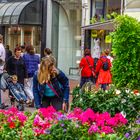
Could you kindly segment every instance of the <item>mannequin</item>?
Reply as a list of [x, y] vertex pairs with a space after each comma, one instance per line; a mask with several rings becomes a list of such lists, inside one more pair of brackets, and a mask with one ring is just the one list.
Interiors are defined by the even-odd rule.
[[100, 44], [99, 46], [100, 42], [100, 39], [99, 38], [95, 38], [94, 40], [94, 44], [95, 44], [93, 48], [93, 52], [92, 57], [95, 58], [100, 58], [101, 49], [100, 48]]

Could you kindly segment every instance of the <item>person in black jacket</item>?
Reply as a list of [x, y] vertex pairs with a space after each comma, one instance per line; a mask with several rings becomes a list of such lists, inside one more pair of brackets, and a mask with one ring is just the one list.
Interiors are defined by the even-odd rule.
[[6, 53], [6, 62], [12, 55], [12, 51], [9, 49], [9, 45], [6, 45], [6, 49], [5, 47]]
[[19, 83], [24, 85], [24, 79], [27, 78], [27, 71], [26, 66], [23, 59], [22, 60], [21, 53], [21, 49], [22, 48], [19, 47], [15, 48], [15, 52], [14, 50], [15, 55], [10, 57], [7, 61], [6, 64], [6, 69], [9, 75], [16, 75], [18, 77], [18, 81]]

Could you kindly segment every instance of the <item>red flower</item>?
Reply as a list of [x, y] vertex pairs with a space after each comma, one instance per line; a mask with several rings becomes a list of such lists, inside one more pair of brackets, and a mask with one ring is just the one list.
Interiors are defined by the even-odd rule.
[[15, 123], [14, 122], [10, 122], [9, 125], [9, 126], [11, 129], [15, 128]]
[[135, 93], [133, 94], [138, 94], [140, 92], [137, 90], [132, 91]]

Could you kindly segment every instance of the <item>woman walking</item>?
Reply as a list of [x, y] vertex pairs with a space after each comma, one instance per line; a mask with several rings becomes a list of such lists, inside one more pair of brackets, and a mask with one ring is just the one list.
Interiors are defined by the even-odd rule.
[[93, 69], [94, 64], [94, 60], [91, 56], [91, 52], [90, 49], [86, 48], [84, 51], [84, 56], [81, 60], [79, 66], [81, 70], [81, 78], [80, 85], [81, 89], [82, 87], [85, 83], [90, 81], [94, 83], [94, 76], [93, 78], [94, 74], [94, 67]]
[[112, 78], [110, 68], [111, 70], [111, 63], [109, 59], [108, 60], [107, 56], [105, 52], [103, 52], [100, 58], [97, 63], [96, 69], [96, 73], [99, 73], [98, 78], [96, 84], [97, 88], [99, 84], [100, 86], [101, 84], [101, 89], [106, 90], [108, 89], [109, 84], [113, 83], [112, 82]]

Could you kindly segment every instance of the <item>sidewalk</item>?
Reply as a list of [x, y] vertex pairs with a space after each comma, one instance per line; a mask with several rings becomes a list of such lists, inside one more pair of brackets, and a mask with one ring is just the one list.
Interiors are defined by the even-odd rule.
[[[71, 94], [73, 89], [79, 84], [80, 78], [79, 76], [73, 75], [69, 75], [68, 78], [69, 78], [70, 86], [70, 104], [72, 101], [72, 95]], [[2, 90], [2, 102], [5, 103], [5, 104], [10, 106], [10, 100], [8, 96], [8, 91], [4, 92]], [[35, 108], [31, 107], [25, 107], [25, 111], [27, 111], [34, 112], [35, 110]]]
[[74, 75], [69, 75], [68, 78], [69, 78], [70, 86], [70, 93], [72, 93], [72, 91], [78, 84], [79, 86], [80, 80], [80, 76]]

